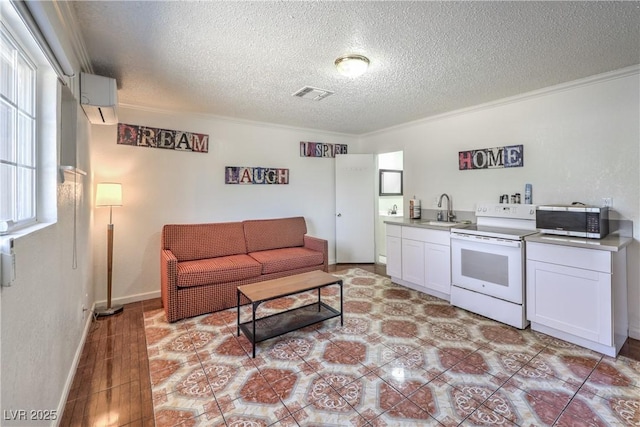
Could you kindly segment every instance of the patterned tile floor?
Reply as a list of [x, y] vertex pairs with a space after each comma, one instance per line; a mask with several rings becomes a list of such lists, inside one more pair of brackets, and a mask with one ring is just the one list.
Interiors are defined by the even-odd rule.
[[[622, 356], [615, 359], [529, 330], [518, 330], [451, 306], [447, 302], [391, 283], [389, 279], [360, 269], [332, 273], [344, 279], [344, 327], [337, 318], [257, 344], [256, 359], [251, 358], [251, 344], [245, 337], [236, 335], [236, 309], [228, 310], [168, 324], [161, 309], [144, 313], [156, 426], [440, 426], [617, 426], [640, 425], [640, 363]], [[264, 303], [258, 311], [260, 315], [307, 303], [314, 295], [304, 294]], [[338, 286], [323, 290], [323, 300], [338, 307]], [[242, 311], [243, 321], [251, 317], [246, 306]]]

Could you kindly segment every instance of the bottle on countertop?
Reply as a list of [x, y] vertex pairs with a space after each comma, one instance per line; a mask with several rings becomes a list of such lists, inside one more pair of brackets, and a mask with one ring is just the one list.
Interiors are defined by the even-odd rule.
[[421, 204], [420, 200], [416, 199], [415, 196], [413, 198], [409, 200], [409, 211], [410, 219], [420, 219], [421, 217]]
[[527, 204], [532, 204], [532, 185], [528, 183], [525, 186], [524, 203]]

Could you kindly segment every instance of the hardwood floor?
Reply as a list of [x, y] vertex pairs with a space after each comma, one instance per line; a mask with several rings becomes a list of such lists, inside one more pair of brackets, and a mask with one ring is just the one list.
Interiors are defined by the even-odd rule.
[[85, 343], [81, 357], [59, 426], [154, 426], [154, 418], [143, 317], [142, 312], [162, 308], [160, 298], [126, 305], [123, 312], [111, 317], [100, 318], [93, 322]]
[[[143, 312], [162, 308], [160, 298], [125, 305], [123, 313], [111, 317], [101, 318], [93, 322], [85, 343], [81, 357], [59, 426], [154, 426], [154, 419], [151, 388], [143, 316]], [[328, 267], [331, 272], [357, 267], [382, 275], [386, 275], [385, 265], [374, 264], [341, 264]], [[629, 339], [619, 354], [640, 361], [640, 341]]]

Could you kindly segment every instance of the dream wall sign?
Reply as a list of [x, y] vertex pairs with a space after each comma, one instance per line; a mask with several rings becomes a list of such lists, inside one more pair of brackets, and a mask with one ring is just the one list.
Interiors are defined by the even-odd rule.
[[253, 167], [226, 166], [225, 169], [225, 184], [289, 184], [289, 169], [277, 168]]
[[145, 147], [158, 148], [181, 151], [188, 151], [204, 153], [208, 152], [209, 135], [189, 132], [134, 125], [119, 123], [117, 140], [117, 144]]
[[347, 154], [347, 144], [332, 144], [316, 142], [308, 142], [300, 141], [300, 157], [319, 157], [332, 158], [336, 156], [336, 154]]
[[474, 150], [464, 151], [459, 152], [459, 170], [488, 169], [516, 167], [523, 167], [523, 145], [511, 145], [513, 146], [498, 147]]

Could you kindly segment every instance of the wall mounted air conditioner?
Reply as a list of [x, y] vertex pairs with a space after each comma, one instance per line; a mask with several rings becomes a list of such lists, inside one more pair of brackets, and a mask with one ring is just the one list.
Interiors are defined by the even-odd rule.
[[111, 78], [84, 73], [81, 73], [80, 83], [81, 95], [81, 105], [90, 122], [94, 124], [117, 124], [117, 91], [116, 80]]

